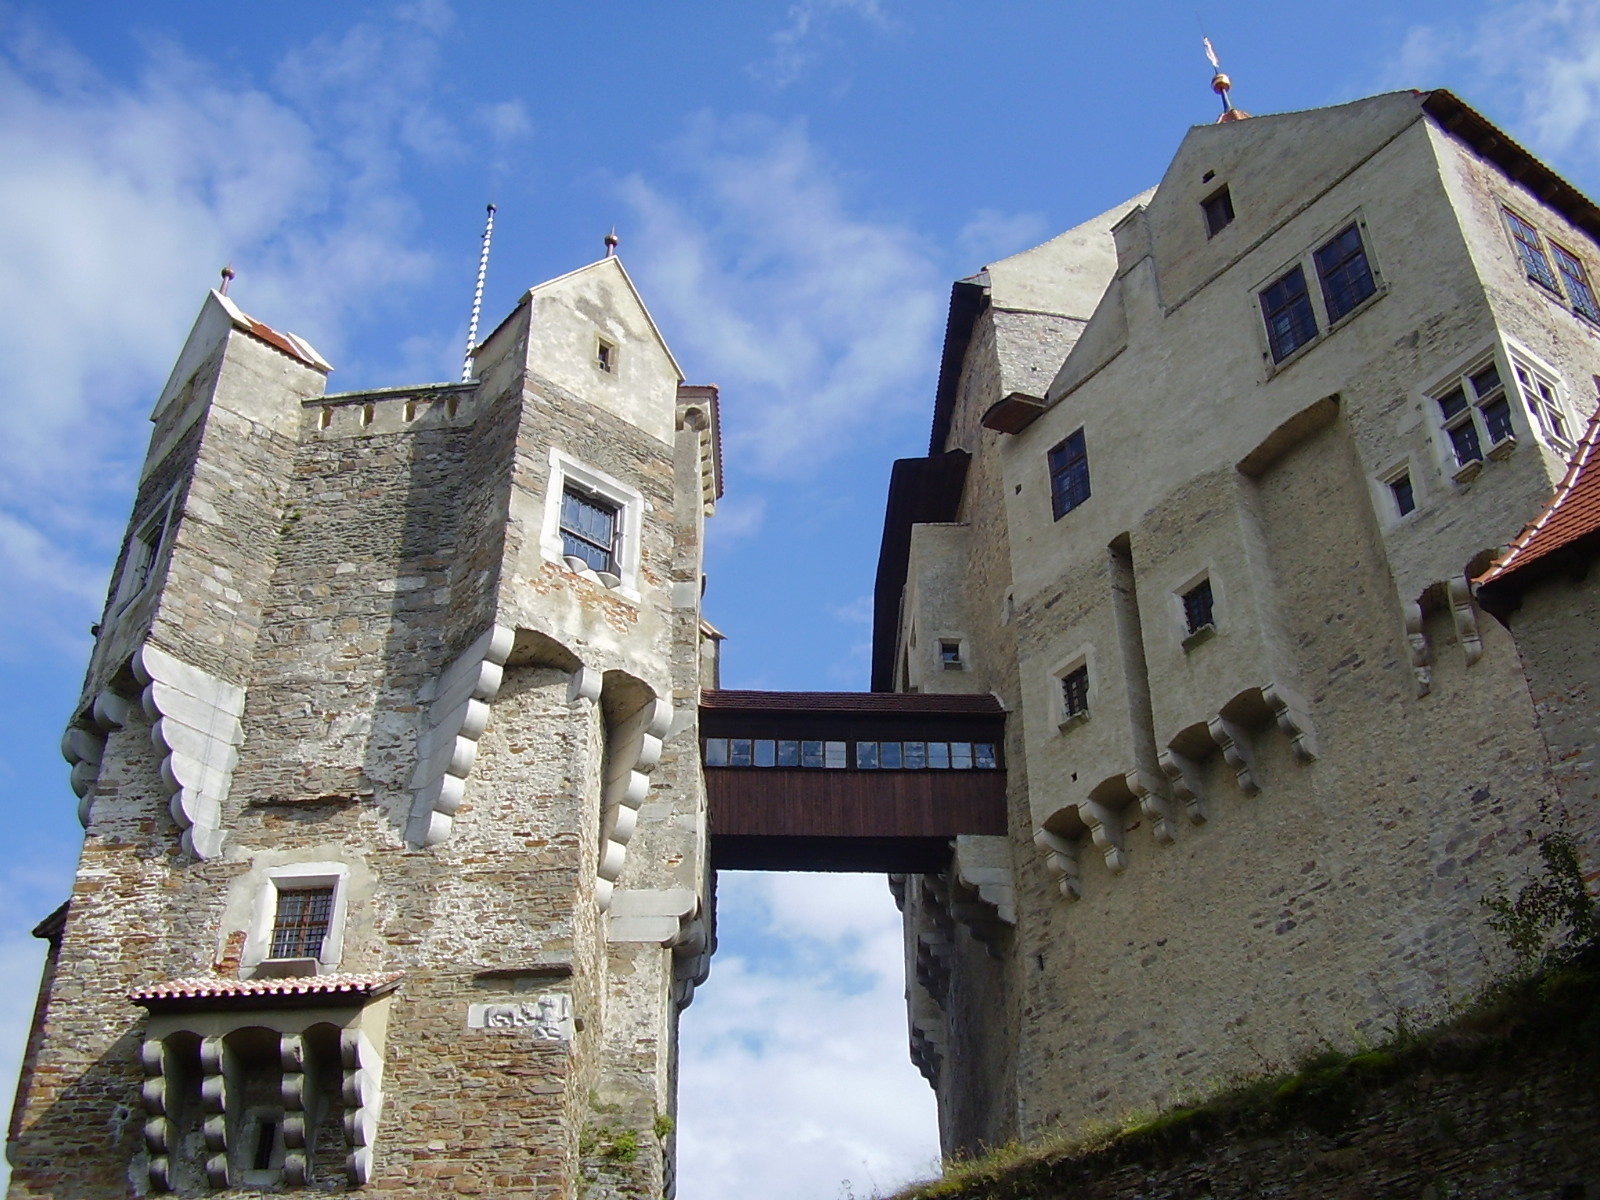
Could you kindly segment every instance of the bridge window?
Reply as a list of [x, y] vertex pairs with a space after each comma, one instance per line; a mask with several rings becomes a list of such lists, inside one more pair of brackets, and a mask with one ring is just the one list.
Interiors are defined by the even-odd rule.
[[796, 740], [780, 740], [777, 744], [777, 766], [782, 767], [793, 768], [800, 766], [800, 743]]
[[[706, 767], [842, 769], [852, 766], [851, 742], [841, 740], [790, 740], [725, 738], [705, 738], [703, 763]], [[873, 741], [854, 742], [853, 765], [859, 770], [998, 770], [997, 749], [995, 743], [907, 741]]]

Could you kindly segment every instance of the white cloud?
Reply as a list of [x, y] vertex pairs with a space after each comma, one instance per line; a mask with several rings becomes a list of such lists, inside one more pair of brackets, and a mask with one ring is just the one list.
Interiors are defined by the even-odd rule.
[[719, 877], [719, 910], [729, 922], [735, 912], [760, 927], [745, 957], [717, 954], [711, 979], [683, 1018], [684, 1055], [680, 1083], [679, 1194], [709, 1200], [762, 1196], [764, 1200], [802, 1200], [886, 1192], [907, 1180], [937, 1173], [933, 1093], [908, 1060], [899, 917], [882, 876], [748, 875], [725, 873]]
[[836, 619], [847, 624], [862, 625], [870, 625], [874, 617], [874, 598], [870, 593], [858, 597], [846, 604], [828, 606], [828, 613]]
[[935, 354], [943, 288], [940, 272], [920, 239], [906, 227], [852, 213], [836, 169], [816, 150], [800, 124], [779, 125], [754, 117], [725, 119], [702, 113], [673, 148], [673, 160], [689, 173], [671, 188], [636, 175], [623, 182], [623, 192], [642, 222], [635, 262], [643, 288], [685, 360], [714, 362], [728, 402], [723, 411], [727, 455], [759, 473], [793, 476], [808, 473], [871, 430], [927, 404], [917, 385]]
[[1448, 26], [1418, 25], [1409, 29], [1398, 55], [1385, 70], [1385, 81], [1394, 86], [1425, 86], [1435, 81], [1461, 78], [1475, 81], [1465, 98], [1493, 113], [1500, 104], [1509, 104], [1517, 114], [1509, 123], [1513, 132], [1540, 155], [1560, 158], [1588, 176], [1591, 190], [1597, 180], [1589, 173], [1600, 171], [1600, 7], [1587, 0], [1519, 0], [1490, 5], [1476, 20]]
[[815, 42], [828, 18], [836, 12], [846, 12], [883, 28], [887, 23], [882, 4], [877, 0], [800, 0], [788, 7], [786, 24], [771, 35], [772, 54], [767, 58], [746, 68], [752, 76], [781, 89], [792, 83], [815, 61], [817, 53]]
[[1039, 244], [1052, 234], [1046, 216], [1037, 212], [1009, 214], [992, 209], [980, 209], [957, 234], [956, 248], [962, 262], [973, 272], [988, 264]]
[[709, 546], [719, 548], [754, 535], [763, 528], [766, 512], [766, 499], [758, 493], [740, 496], [725, 497], [717, 502], [715, 516], [706, 524], [706, 535]]

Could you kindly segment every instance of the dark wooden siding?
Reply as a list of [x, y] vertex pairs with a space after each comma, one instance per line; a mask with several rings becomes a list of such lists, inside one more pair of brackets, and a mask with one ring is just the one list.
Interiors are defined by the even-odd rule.
[[716, 835], [887, 837], [952, 837], [958, 834], [1005, 834], [1005, 773], [1001, 771], [881, 771], [721, 768], [706, 770], [711, 832]]

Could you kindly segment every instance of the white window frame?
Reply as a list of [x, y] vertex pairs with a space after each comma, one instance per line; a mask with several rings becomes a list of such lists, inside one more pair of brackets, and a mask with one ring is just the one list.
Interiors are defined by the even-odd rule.
[[316, 861], [282, 865], [266, 868], [253, 905], [252, 920], [240, 960], [242, 973], [252, 973], [264, 963], [289, 960], [274, 960], [269, 957], [276, 920], [279, 894], [284, 891], [332, 887], [333, 895], [328, 930], [317, 958], [318, 973], [325, 973], [336, 968], [342, 957], [348, 898], [349, 867], [338, 861]]
[[[108, 619], [113, 619], [129, 607], [149, 589], [161, 567], [163, 558], [170, 548], [179, 486], [174, 485], [131, 532], [125, 546], [122, 567], [118, 575], [112, 603], [108, 611]], [[148, 534], [157, 527], [161, 532], [153, 545], [148, 539]]]
[[[1460, 360], [1452, 371], [1438, 378], [1423, 394], [1423, 403], [1444, 474], [1459, 484], [1468, 483], [1479, 474], [1488, 460], [1503, 460], [1516, 448], [1520, 434], [1533, 432], [1514, 397], [1508, 380], [1507, 357], [1502, 348], [1497, 344]], [[1510, 435], [1497, 441], [1491, 440], [1483, 408], [1501, 397], [1507, 402], [1511, 427]], [[1479, 458], [1464, 463], [1459, 460], [1450, 433], [1467, 422], [1473, 423], [1478, 441]], [[1472, 384], [1472, 377], [1492, 365], [1499, 377], [1500, 390], [1479, 395]], [[1461, 414], [1448, 418], [1443, 415], [1441, 400], [1460, 387], [1467, 405]]]
[[[566, 561], [560, 526], [561, 502], [568, 484], [616, 507], [620, 533], [614, 554], [617, 583], [611, 590], [632, 600], [641, 599], [638, 585], [641, 548], [641, 533], [645, 502], [640, 492], [608, 474], [581, 462], [552, 447], [540, 544], [542, 557], [549, 562], [572, 569]], [[585, 566], [579, 573], [598, 580], [597, 574]]]
[[[1570, 455], [1575, 449], [1583, 422], [1576, 420], [1567, 399], [1567, 391], [1561, 373], [1520, 345], [1508, 339], [1505, 346], [1512, 378], [1507, 387], [1515, 386], [1522, 410], [1521, 415], [1536, 438], [1565, 455]], [[1542, 398], [1530, 397], [1523, 385], [1524, 373], [1532, 380], [1549, 386], [1550, 398], [1566, 430], [1559, 434], [1552, 426]]]

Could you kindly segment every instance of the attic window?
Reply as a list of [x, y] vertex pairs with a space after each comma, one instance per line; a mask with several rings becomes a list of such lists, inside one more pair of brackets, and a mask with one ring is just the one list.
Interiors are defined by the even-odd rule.
[[595, 362], [598, 368], [607, 373], [614, 373], [616, 369], [617, 351], [616, 345], [601, 337], [597, 337]]
[[1225, 185], [1201, 202], [1207, 225], [1208, 237], [1213, 237], [1234, 220], [1235, 213], [1229, 188]]

